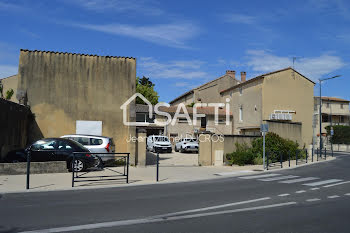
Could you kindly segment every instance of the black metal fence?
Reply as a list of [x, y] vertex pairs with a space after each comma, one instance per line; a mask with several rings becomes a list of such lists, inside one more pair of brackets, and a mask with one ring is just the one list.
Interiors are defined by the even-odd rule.
[[[97, 168], [101, 170], [107, 170], [111, 171], [116, 174], [111, 176], [106, 175], [98, 176], [84, 176], [90, 172], [97, 171], [92, 169], [80, 172], [79, 172], [74, 169], [74, 165], [76, 160], [76, 154], [82, 154], [82, 152], [73, 152], [72, 155], [71, 169], [72, 173], [72, 187], [74, 187], [75, 182], [100, 181], [105, 180], [103, 181], [110, 180], [118, 180], [125, 179], [127, 184], [129, 181], [129, 169], [130, 153], [98, 153], [84, 152], [84, 154], [97, 155], [103, 155], [104, 158], [108, 158], [108, 161], [104, 162], [100, 159], [99, 159], [100, 163]], [[28, 150], [26, 157], [26, 189], [30, 189], [30, 182], [31, 166], [32, 158], [31, 153], [34, 151]], [[43, 152], [48, 153], [63, 152], [58, 150], [35, 150], [35, 152]], [[117, 171], [112, 168], [120, 167], [123, 166], [123, 172]]]
[[[73, 156], [71, 165], [72, 175], [72, 186], [73, 188], [76, 182], [94, 182], [109, 181], [113, 181], [125, 179], [126, 183], [129, 183], [129, 165], [130, 153], [84, 153], [86, 154], [102, 156], [105, 160], [107, 157], [107, 161], [100, 160], [100, 163], [97, 168], [111, 171], [114, 175], [99, 175], [101, 176], [96, 175], [94, 176], [86, 175], [93, 171], [89, 170], [80, 172], [75, 168], [77, 159], [76, 155], [82, 152], [73, 152]], [[120, 167], [123, 166], [123, 172], [118, 171], [112, 168]]]
[[[283, 163], [287, 161], [288, 167], [292, 166], [291, 165], [291, 160], [295, 160], [296, 166], [303, 164], [305, 164], [309, 162], [309, 155], [307, 149], [298, 149], [300, 150], [284, 152], [280, 151], [281, 152], [275, 152], [267, 151], [266, 154], [266, 164], [267, 164], [266, 168], [267, 170], [277, 168], [283, 168]], [[313, 161], [313, 156], [312, 158], [312, 163]]]

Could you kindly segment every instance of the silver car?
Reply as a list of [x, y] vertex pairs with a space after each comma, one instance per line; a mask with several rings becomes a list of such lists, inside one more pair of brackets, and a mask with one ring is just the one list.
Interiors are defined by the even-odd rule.
[[[66, 138], [78, 142], [88, 149], [93, 153], [114, 153], [115, 151], [115, 146], [112, 138], [108, 137], [91, 135], [85, 135], [73, 134], [71, 135], [65, 135], [60, 137], [62, 138]], [[106, 161], [112, 159], [113, 159], [113, 157], [103, 154], [95, 154], [98, 156], [103, 160], [101, 161]]]
[[198, 141], [194, 138], [184, 138], [175, 144], [175, 151], [178, 152], [178, 151], [183, 152], [198, 152], [199, 148], [199, 146]]

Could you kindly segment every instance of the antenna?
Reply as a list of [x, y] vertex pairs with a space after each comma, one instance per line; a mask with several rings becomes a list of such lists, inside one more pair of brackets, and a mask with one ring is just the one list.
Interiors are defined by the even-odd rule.
[[292, 57], [293, 63], [293, 67], [292, 65], [293, 71], [293, 77], [295, 80], [295, 61], [298, 59], [303, 58], [300, 56], [294, 56]]

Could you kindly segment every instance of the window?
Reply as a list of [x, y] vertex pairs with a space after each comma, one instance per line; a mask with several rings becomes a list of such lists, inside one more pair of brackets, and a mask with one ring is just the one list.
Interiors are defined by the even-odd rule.
[[340, 108], [343, 109], [344, 105], [343, 107], [343, 104], [340, 104]]
[[42, 140], [37, 141], [35, 144], [32, 145], [31, 149], [34, 150], [55, 150], [55, 146], [56, 147], [58, 146], [57, 142], [56, 142], [53, 140], [46, 141]]
[[257, 109], [257, 106], [255, 105], [254, 110], [256, 113]]
[[145, 122], [150, 123], [154, 123], [154, 116], [153, 118], [149, 118], [149, 114], [147, 113], [136, 113], [136, 122], [142, 122], [147, 123]]
[[207, 122], [207, 121], [206, 117], [202, 117], [201, 120], [201, 128], [206, 128]]
[[330, 104], [328, 103], [326, 103], [326, 107], [329, 108]]
[[91, 142], [90, 145], [102, 145], [103, 141], [102, 139], [95, 138], [91, 138]]
[[239, 113], [239, 121], [242, 122], [243, 120], [243, 106], [240, 106]]
[[76, 137], [72, 138], [73, 140], [83, 145], [89, 145], [90, 144], [89, 140], [90, 142], [89, 138], [83, 137]]
[[63, 141], [58, 141], [58, 150], [72, 150], [72, 147], [70, 145]]

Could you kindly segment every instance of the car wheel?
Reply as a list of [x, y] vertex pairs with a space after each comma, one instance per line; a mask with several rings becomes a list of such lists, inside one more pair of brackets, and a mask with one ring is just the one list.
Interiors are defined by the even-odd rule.
[[97, 156], [98, 161], [95, 166], [97, 168], [103, 168], [103, 162], [101, 158], [102, 157]]
[[[79, 159], [76, 159], [74, 162], [74, 171], [76, 172], [80, 172], [86, 170], [86, 166], [84, 162]], [[72, 172], [73, 162], [74, 161], [71, 161], [69, 170]]]
[[185, 151], [181, 146], [180, 151], [182, 153], [186, 152]]
[[178, 152], [179, 151], [175, 145], [175, 152]]

